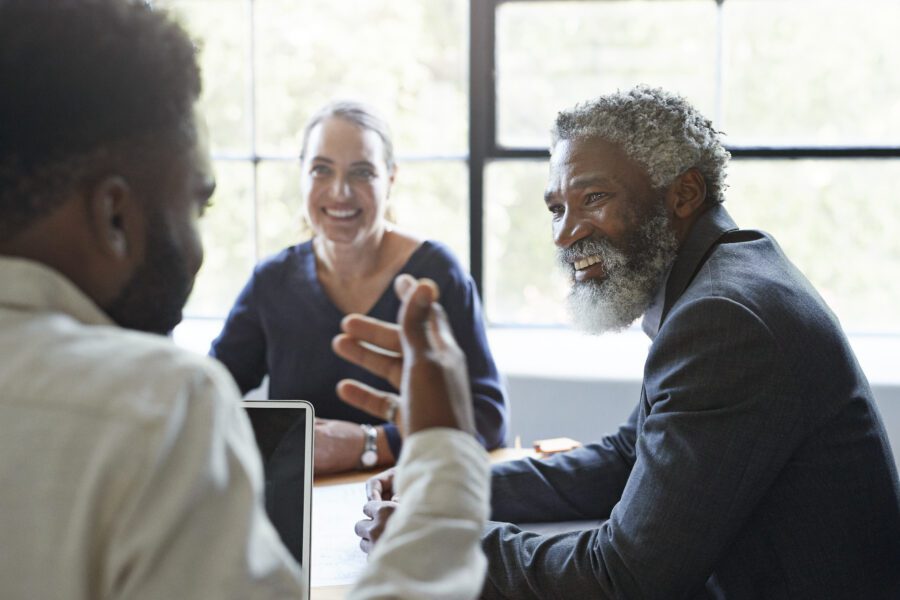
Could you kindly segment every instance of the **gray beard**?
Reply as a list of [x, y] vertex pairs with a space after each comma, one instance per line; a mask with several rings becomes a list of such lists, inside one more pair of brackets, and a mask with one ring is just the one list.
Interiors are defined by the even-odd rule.
[[[644, 222], [627, 240], [625, 250], [616, 248], [605, 238], [587, 238], [558, 251], [558, 259], [564, 268], [573, 278], [573, 284], [567, 299], [567, 307], [575, 327], [584, 332], [595, 335], [611, 331], [621, 331], [646, 312], [665, 276], [677, 256], [678, 242], [661, 202], [656, 209], [652, 209]], [[600, 255], [607, 276], [601, 280], [574, 281], [574, 268], [571, 263], [571, 258], [593, 255]]]

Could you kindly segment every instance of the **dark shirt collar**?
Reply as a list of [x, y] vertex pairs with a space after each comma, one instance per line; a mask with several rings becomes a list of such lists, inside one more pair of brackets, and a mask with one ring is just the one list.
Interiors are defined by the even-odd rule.
[[652, 340], [655, 338], [658, 331], [665, 302], [665, 297], [666, 283], [671, 273], [672, 265], [666, 273], [656, 291], [653, 300], [644, 314], [641, 323], [641, 327], [645, 334]]
[[650, 338], [654, 339], [668, 311], [677, 299], [683, 293], [706, 258], [710, 250], [724, 233], [736, 230], [737, 226], [723, 206], [718, 203], [705, 211], [693, 225], [678, 252], [676, 259], [658, 289], [642, 320], [642, 329]]

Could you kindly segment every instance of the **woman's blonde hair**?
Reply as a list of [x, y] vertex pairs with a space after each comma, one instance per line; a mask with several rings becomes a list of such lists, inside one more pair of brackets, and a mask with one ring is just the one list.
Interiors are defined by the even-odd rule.
[[303, 130], [300, 155], [302, 161], [306, 153], [310, 134], [313, 128], [329, 118], [339, 118], [356, 125], [362, 129], [372, 131], [378, 135], [382, 141], [384, 150], [384, 160], [389, 172], [394, 172], [395, 165], [392, 137], [389, 125], [375, 110], [361, 103], [353, 101], [342, 100], [331, 102], [323, 106], [309, 119]]

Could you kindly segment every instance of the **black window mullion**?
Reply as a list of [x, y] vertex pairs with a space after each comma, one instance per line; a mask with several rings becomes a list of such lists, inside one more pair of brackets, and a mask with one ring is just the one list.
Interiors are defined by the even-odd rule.
[[[496, 11], [502, 3], [527, 2], [531, 0], [470, 0], [470, 83], [469, 98], [470, 120], [469, 124], [470, 210], [470, 270], [479, 290], [483, 295], [484, 259], [484, 171], [488, 160], [549, 160], [548, 148], [504, 147], [497, 144]], [[865, 145], [781, 144], [777, 145], [741, 145], [725, 146], [736, 160], [867, 159], [900, 158], [900, 145]], [[710, 0], [717, 4], [717, 51], [714, 74], [716, 81], [716, 118], [721, 121], [724, 111], [725, 94], [722, 88], [724, 65], [722, 50], [725, 35], [722, 10], [725, 0]], [[604, 0], [583, 0], [595, 2]]]
[[[900, 146], [764, 146], [726, 146], [734, 159], [857, 159], [900, 158]], [[512, 160], [519, 159], [523, 160], [544, 159], [549, 159], [549, 150], [545, 148], [501, 148], [493, 149], [488, 158]]]
[[470, 272], [479, 291], [483, 296], [484, 236], [484, 176], [485, 164], [495, 146], [496, 116], [496, 89], [494, 77], [495, 67], [495, 20], [497, 0], [470, 0], [469, 93], [469, 224]]

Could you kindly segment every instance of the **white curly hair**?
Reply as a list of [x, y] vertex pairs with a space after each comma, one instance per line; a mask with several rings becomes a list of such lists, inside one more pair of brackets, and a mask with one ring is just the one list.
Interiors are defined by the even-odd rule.
[[726, 165], [731, 155], [724, 147], [711, 121], [702, 115], [682, 97], [659, 88], [640, 85], [626, 91], [620, 91], [591, 100], [559, 113], [552, 130], [551, 150], [561, 140], [600, 138], [619, 145], [629, 157], [643, 165], [647, 170], [654, 187], [664, 188], [689, 168], [696, 167], [706, 182], [708, 202], [720, 203], [724, 201]]

